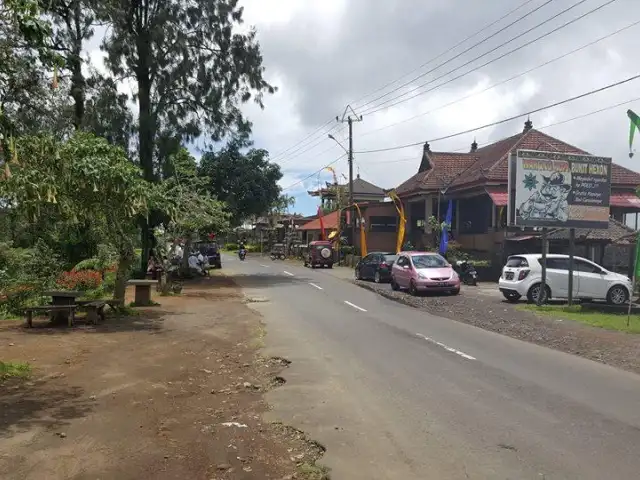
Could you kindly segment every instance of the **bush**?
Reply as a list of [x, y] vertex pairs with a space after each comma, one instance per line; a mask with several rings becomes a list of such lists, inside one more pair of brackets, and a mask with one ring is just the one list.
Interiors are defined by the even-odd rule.
[[224, 249], [230, 251], [237, 251], [238, 249], [238, 244], [236, 243], [226, 243]]
[[32, 248], [13, 248], [9, 243], [0, 243], [0, 314], [19, 314], [24, 307], [41, 301], [43, 291], [54, 286], [56, 279], [61, 271], [59, 258], [44, 242], [39, 242]]
[[68, 272], [63, 272], [56, 281], [57, 285], [63, 288], [70, 290], [88, 291], [97, 289], [102, 284], [102, 277], [100, 272], [93, 270], [72, 271]]

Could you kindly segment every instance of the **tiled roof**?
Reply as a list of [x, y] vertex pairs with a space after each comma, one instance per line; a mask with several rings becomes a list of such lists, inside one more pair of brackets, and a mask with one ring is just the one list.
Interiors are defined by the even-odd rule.
[[[501, 140], [468, 153], [430, 152], [425, 153], [433, 168], [416, 174], [399, 186], [396, 190], [399, 195], [406, 195], [423, 190], [434, 190], [444, 187], [446, 183], [451, 182], [449, 188], [456, 190], [462, 190], [474, 186], [486, 184], [506, 184], [508, 171], [508, 155], [512, 150], [521, 149], [526, 149], [567, 153], [588, 154], [588, 152], [557, 139], [535, 129], [531, 129]], [[640, 174], [614, 163], [612, 167], [612, 186], [627, 188], [634, 188], [640, 184]]]
[[428, 152], [428, 156], [433, 168], [423, 172], [419, 172], [413, 176], [396, 188], [396, 192], [400, 195], [406, 195], [421, 190], [438, 189], [446, 183], [453, 181], [458, 175], [464, 171], [477, 160], [476, 155], [471, 153], [435, 152]]
[[[608, 229], [575, 229], [575, 235], [576, 241], [609, 241], [620, 244], [633, 243], [636, 232], [632, 229], [610, 217]], [[560, 229], [549, 233], [548, 238], [551, 240], [569, 240], [569, 229]]]
[[[325, 230], [337, 229], [338, 225], [338, 210], [330, 213], [323, 215], [323, 225]], [[316, 217], [316, 218], [310, 221], [299, 227], [299, 230], [320, 230], [320, 219]], [[349, 223], [350, 217], [350, 212], [346, 212], [347, 219], [347, 223]]]
[[358, 175], [356, 179], [354, 179], [353, 184], [353, 191], [354, 195], [362, 194], [365, 195], [376, 195], [384, 197], [385, 193], [383, 189], [364, 180]]

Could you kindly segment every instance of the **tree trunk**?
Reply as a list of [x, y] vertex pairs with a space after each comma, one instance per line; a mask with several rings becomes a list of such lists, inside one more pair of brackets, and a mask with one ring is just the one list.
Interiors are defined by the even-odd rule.
[[75, 0], [73, 7], [73, 30], [71, 34], [72, 45], [70, 54], [68, 57], [68, 65], [71, 72], [71, 80], [70, 95], [74, 100], [74, 110], [73, 121], [75, 129], [78, 130], [82, 127], [85, 113], [86, 87], [85, 79], [82, 70], [82, 64], [83, 30], [83, 15], [81, 1]]
[[[138, 38], [137, 46], [138, 62], [136, 73], [138, 88], [139, 110], [139, 157], [144, 179], [150, 182], [155, 182], [153, 158], [154, 154], [154, 140], [156, 128], [151, 101], [151, 93], [152, 85], [150, 71], [150, 44], [147, 40], [147, 35], [140, 34]], [[147, 219], [142, 219], [142, 234], [141, 241], [142, 245], [141, 268], [145, 269], [148, 262], [151, 245], [150, 225]]]
[[189, 256], [189, 252], [191, 251], [192, 245], [192, 237], [190, 234], [185, 236], [185, 240], [184, 251], [182, 259], [181, 267], [180, 269], [183, 276], [189, 276], [191, 272], [190, 271], [188, 260]]
[[114, 300], [118, 300], [123, 306], [124, 304], [126, 289], [126, 285], [128, 278], [130, 269], [133, 263], [135, 257], [135, 253], [131, 247], [122, 247], [119, 252], [118, 262], [116, 276], [114, 296]]

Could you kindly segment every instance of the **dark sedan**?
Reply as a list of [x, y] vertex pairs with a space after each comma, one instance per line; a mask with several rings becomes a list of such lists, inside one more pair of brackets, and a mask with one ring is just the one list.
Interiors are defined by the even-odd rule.
[[386, 282], [390, 281], [391, 277], [391, 269], [394, 262], [396, 261], [397, 255], [389, 252], [372, 252], [360, 260], [355, 268], [355, 278], [359, 280], [373, 280], [377, 283]]

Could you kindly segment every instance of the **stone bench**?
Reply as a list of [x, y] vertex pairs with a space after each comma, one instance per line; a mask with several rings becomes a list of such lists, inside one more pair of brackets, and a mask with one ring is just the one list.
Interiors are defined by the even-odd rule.
[[87, 311], [87, 321], [93, 324], [97, 324], [99, 319], [104, 322], [105, 318], [105, 314], [104, 310], [107, 302], [103, 300], [94, 300], [96, 301], [81, 302], [80, 307]]
[[63, 312], [68, 313], [68, 325], [69, 327], [73, 326], [77, 305], [47, 305], [41, 306], [32, 307], [25, 309], [27, 325], [30, 328], [32, 328], [33, 313], [48, 313]]
[[129, 285], [135, 286], [135, 305], [140, 306], [145, 306], [152, 305], [151, 298], [151, 287], [158, 284], [158, 280], [130, 280], [126, 283]]

